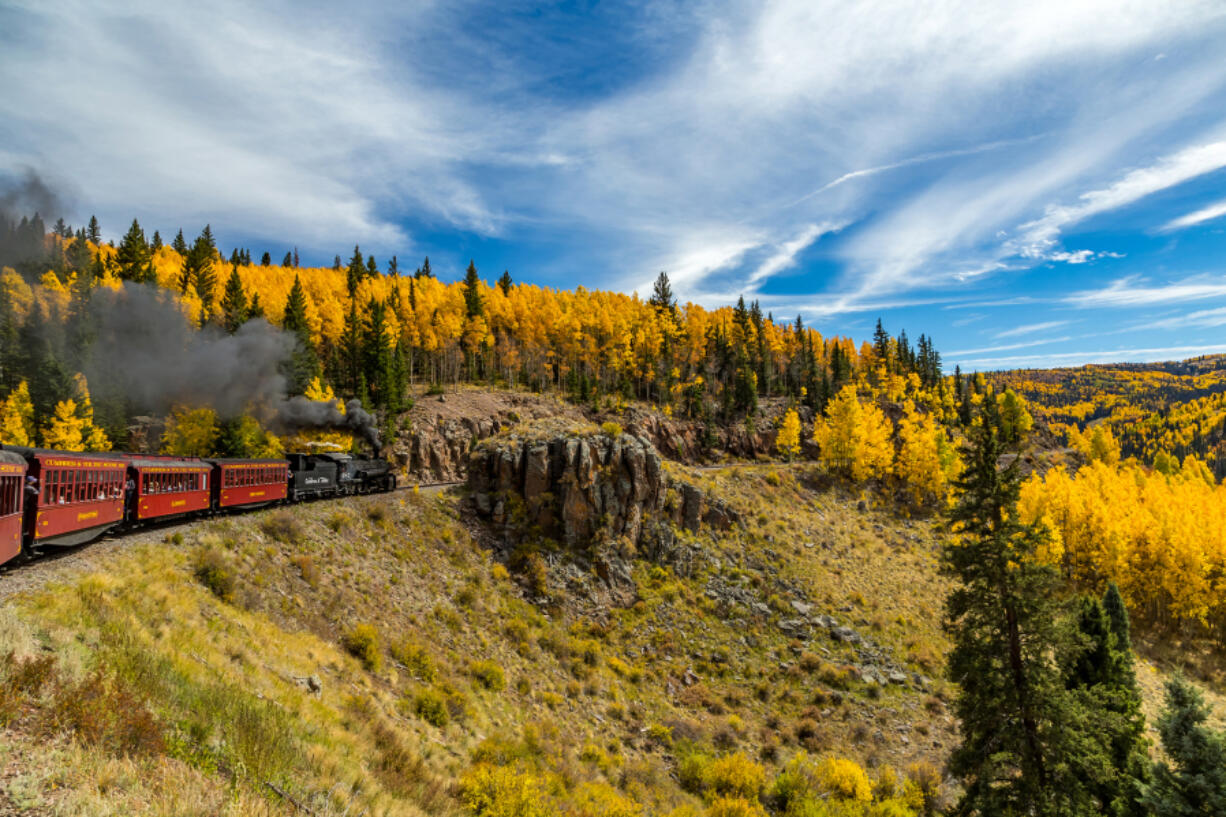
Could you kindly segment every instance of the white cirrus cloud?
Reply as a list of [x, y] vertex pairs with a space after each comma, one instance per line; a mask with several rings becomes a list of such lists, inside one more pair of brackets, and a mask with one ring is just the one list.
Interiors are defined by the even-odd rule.
[[1168, 222], [1162, 227], [1162, 231], [1171, 231], [1181, 229], [1226, 216], [1226, 200], [1210, 205]]
[[1075, 292], [1065, 298], [1065, 302], [1078, 307], [1135, 307], [1209, 299], [1226, 296], [1226, 279], [1201, 276], [1163, 284], [1148, 284], [1138, 276], [1130, 276], [1117, 280], [1100, 289]]

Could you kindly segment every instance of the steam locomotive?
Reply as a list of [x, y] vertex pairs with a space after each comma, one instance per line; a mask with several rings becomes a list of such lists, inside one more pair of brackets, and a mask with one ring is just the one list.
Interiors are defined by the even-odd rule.
[[377, 456], [368, 460], [342, 453], [290, 454], [284, 459], [236, 459], [190, 458], [137, 454], [67, 452], [0, 445], [0, 564], [43, 547], [80, 545], [98, 538], [106, 533], [177, 518], [188, 518], [305, 500], [392, 491], [397, 484], [389, 462]]

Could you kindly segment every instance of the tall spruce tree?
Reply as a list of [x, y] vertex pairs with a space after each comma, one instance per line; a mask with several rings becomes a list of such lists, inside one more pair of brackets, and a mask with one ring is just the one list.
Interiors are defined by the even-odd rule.
[[480, 289], [480, 281], [474, 261], [470, 259], [470, 263], [467, 268], [464, 283], [464, 294], [467, 317], [471, 319], [483, 315], [483, 306]]
[[667, 311], [675, 315], [677, 307], [675, 298], [671, 289], [671, 284], [666, 272], [661, 271], [654, 282], [652, 294], [648, 301], [658, 311]]
[[1226, 734], [1212, 730], [1206, 724], [1209, 712], [1200, 692], [1181, 675], [1177, 675], [1167, 684], [1166, 707], [1158, 722], [1158, 730], [1167, 759], [1154, 764], [1154, 781], [1145, 792], [1144, 801], [1153, 817], [1206, 817], [1226, 814]]
[[504, 296], [508, 296], [513, 285], [513, 281], [508, 269], [503, 271], [505, 272], [498, 279], [497, 284]]
[[1077, 649], [1069, 628], [1061, 626], [1057, 573], [1034, 557], [1047, 534], [1041, 526], [1021, 524], [1016, 510], [1020, 481], [1017, 459], [1000, 469], [1002, 450], [994, 399], [988, 399], [969, 434], [957, 503], [951, 512], [954, 537], [943, 549], [942, 570], [959, 582], [947, 598], [945, 626], [953, 641], [948, 666], [949, 676], [960, 688], [955, 708], [963, 741], [950, 758], [950, 770], [963, 781], [964, 793], [955, 814], [992, 817], [1094, 814], [1095, 801], [1087, 785], [1103, 775], [1101, 757], [1095, 766], [1095, 745], [1085, 733], [1086, 716], [1064, 684], [1063, 668]]
[[171, 246], [176, 252], [182, 256], [186, 256], [188, 249], [183, 233], [182, 229], [180, 229], [173, 240]]
[[355, 245], [354, 252], [347, 268], [347, 284], [349, 296], [352, 300], [355, 297], [358, 286], [365, 275], [366, 268], [365, 268], [363, 255], [358, 245]]
[[151, 252], [146, 242], [145, 233], [135, 218], [130, 228], [121, 241], [116, 254], [116, 260], [119, 266], [119, 277], [124, 280], [141, 280], [151, 257]]
[[319, 362], [311, 337], [307, 314], [307, 303], [305, 291], [301, 283], [300, 277], [296, 275], [294, 283], [289, 294], [281, 326], [296, 337], [295, 347], [290, 359], [283, 365], [282, 369], [288, 381], [288, 387], [291, 393], [300, 394], [304, 392], [311, 381], [318, 374]]
[[100, 225], [95, 215], [91, 215], [88, 223], [87, 234], [88, 239], [96, 245], [101, 243]]
[[228, 333], [233, 334], [248, 320], [248, 304], [246, 294], [238, 270], [238, 266], [233, 266], [227, 282], [221, 304], [223, 326]]

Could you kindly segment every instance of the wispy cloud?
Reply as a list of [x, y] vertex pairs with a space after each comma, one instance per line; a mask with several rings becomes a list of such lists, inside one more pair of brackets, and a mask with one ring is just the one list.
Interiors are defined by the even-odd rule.
[[1001, 140], [970, 147], [929, 153], [878, 166], [850, 171], [806, 194], [789, 205], [794, 206], [852, 180], [875, 175], [893, 170], [947, 159], [974, 155], [1032, 141], [1041, 137], [1037, 135], [1018, 139]]
[[1187, 278], [1173, 283], [1150, 285], [1138, 276], [1130, 276], [1115, 281], [1101, 289], [1076, 292], [1066, 297], [1064, 302], [1080, 307], [1133, 307], [1200, 300], [1226, 296], [1226, 279], [1206, 277]]
[[1213, 309], [1193, 311], [1185, 315], [1150, 321], [1147, 328], [1166, 329], [1208, 328], [1226, 325], [1226, 307]]
[[[1026, 257], [1056, 257], [1050, 253], [1063, 230], [1088, 218], [1126, 206], [1155, 193], [1226, 167], [1226, 140], [1193, 146], [1164, 157], [1152, 165], [1133, 170], [1111, 185], [1081, 194], [1077, 204], [1050, 206], [1041, 218], [1022, 225], [1022, 236], [1018, 242], [1018, 253]], [[1084, 262], [1088, 257], [1077, 260], [1065, 257], [1057, 259], [1079, 263]]]
[[1162, 227], [1162, 231], [1171, 231], [1181, 229], [1215, 219], [1226, 215], [1226, 201], [1222, 201], [1200, 209], [1181, 217], [1171, 220]]
[[822, 236], [842, 229], [846, 225], [836, 222], [808, 225], [799, 235], [779, 246], [775, 252], [755, 269], [745, 281], [746, 288], [752, 290], [758, 285], [772, 276], [795, 265], [797, 255], [812, 245]]
[[960, 361], [964, 368], [974, 367], [981, 369], [1007, 369], [1040, 366], [1048, 367], [1073, 366], [1101, 363], [1149, 362], [1185, 359], [1196, 356], [1226, 352], [1226, 344], [1200, 346], [1175, 346], [1107, 349], [1027, 355], [976, 358]]
[[1023, 325], [1007, 330], [995, 333], [992, 337], [998, 339], [1020, 336], [1040, 332], [1067, 325], [1070, 322], [1066, 320], [1057, 320]]
[[950, 361], [959, 361], [969, 356], [1041, 346], [1057, 343], [1065, 343], [1073, 338], [1069, 336], [1040, 339], [1030, 341], [984, 347], [974, 349], [956, 350], [946, 353], [945, 357]]

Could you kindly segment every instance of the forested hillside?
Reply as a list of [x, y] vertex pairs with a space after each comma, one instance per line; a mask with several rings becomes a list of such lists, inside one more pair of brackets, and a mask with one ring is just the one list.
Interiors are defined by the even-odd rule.
[[[257, 265], [246, 250], [234, 249], [226, 260], [207, 226], [189, 245], [180, 233], [168, 244], [155, 232], [150, 240], [136, 221], [116, 247], [101, 243], [96, 222], [76, 231], [61, 225], [45, 235], [39, 220], [6, 225], [9, 270], [0, 281], [0, 386], [8, 393], [26, 379], [40, 428], [60, 402], [82, 395], [71, 374], [104, 368], [90, 351], [96, 324], [116, 309], [113, 298], [98, 304], [94, 295], [149, 283], [172, 295], [190, 325], [212, 332], [237, 333], [246, 324], [263, 318], [296, 338], [292, 358], [281, 366], [290, 393], [304, 393], [316, 375], [343, 394], [361, 396], [369, 406], [394, 412], [403, 406], [405, 387], [424, 383], [436, 389], [460, 382], [484, 382], [567, 394], [581, 401], [642, 399], [686, 416], [727, 420], [751, 417], [760, 397], [786, 395], [819, 410], [844, 384], [868, 377], [894, 400], [925, 388], [947, 402], [939, 355], [924, 335], [913, 348], [904, 331], [896, 340], [883, 335], [858, 347], [850, 338], [826, 337], [797, 318], [785, 324], [745, 302], [713, 311], [677, 303], [663, 274], [649, 298], [600, 291], [556, 291], [513, 281], [505, 271], [491, 287], [471, 263], [464, 280], [446, 284], [435, 277], [428, 258], [410, 274], [393, 256], [383, 267], [356, 247], [346, 263], [338, 257], [332, 268], [299, 268], [292, 250], [275, 266], [266, 252]], [[93, 402], [101, 425], [113, 441], [123, 442], [128, 417], [157, 410], [126, 395], [95, 394]], [[133, 330], [131, 342], [158, 342]]]
[[[313, 559], [332, 562], [329, 577], [357, 589], [355, 563], [340, 540], [316, 549], [289, 517], [272, 518], [256, 540], [220, 524], [192, 555], [159, 550], [158, 592], [177, 599], [191, 580], [216, 614], [271, 633], [284, 622], [316, 634], [303, 642], [360, 693], [315, 711], [330, 724], [331, 737], [277, 721], [286, 745], [314, 746], [313, 763], [281, 755], [265, 780], [243, 775], [260, 751], [231, 744], [226, 724], [193, 720], [184, 696], [214, 694], [168, 654], [153, 674], [124, 665], [97, 674], [98, 695], [173, 697], [138, 713], [139, 749], [206, 775], [224, 767], [248, 805], [266, 783], [283, 795], [295, 772], [309, 775], [301, 795], [327, 809], [361, 803], [379, 813], [564, 814], [787, 815], [931, 815], [946, 802], [923, 747], [869, 732], [865, 719], [928, 738], [949, 764], [945, 792], [960, 814], [1207, 814], [1226, 801], [1226, 738], [1203, 725], [1208, 716], [1191, 685], [1174, 678], [1160, 732], [1166, 756], [1151, 762], [1129, 628], [1187, 645], [1186, 664], [1219, 686], [1226, 629], [1226, 488], [1220, 481], [1226, 365], [1222, 359], [1042, 372], [946, 374], [930, 338], [877, 330], [860, 344], [743, 303], [712, 310], [677, 301], [663, 272], [648, 297], [483, 279], [473, 262], [457, 282], [439, 280], [426, 258], [413, 272], [355, 250], [329, 267], [301, 267], [292, 248], [281, 258], [220, 249], [208, 226], [189, 244], [180, 231], [169, 244], [134, 221], [117, 246], [102, 242], [97, 221], [77, 230], [32, 219], [0, 224], [0, 443], [78, 450], [137, 449], [184, 455], [272, 455], [307, 444], [357, 445], [337, 418], [373, 414], [393, 445], [412, 432], [411, 402], [465, 388], [535, 391], [584, 414], [537, 424], [513, 422], [469, 460], [497, 473], [497, 491], [473, 464], [468, 497], [367, 510], [380, 583], [344, 599], [369, 622], [337, 621], [302, 600], [321, 584]], [[712, 428], [771, 433], [764, 469], [670, 484], [653, 450], [651, 489], [630, 478], [651, 441], [621, 438], [629, 416], [665, 434], [679, 423], [717, 461]], [[91, 619], [90, 649], [112, 661], [162, 649], [153, 631], [135, 654], [114, 623], [146, 608], [100, 579], [62, 598], [43, 593], [23, 609], [56, 626]], [[25, 686], [1, 704], [24, 729], [71, 729], [72, 672], [10, 658], [0, 670]], [[388, 619], [369, 599], [398, 597], [409, 552], [392, 533], [430, 529], [444, 530], [432, 559], [466, 572], [446, 603], [432, 598], [434, 572], [420, 572], [416, 599]], [[319, 752], [344, 744], [378, 759], [377, 786], [361, 788], [362, 761], [319, 761]], [[918, 708], [942, 717], [948, 702], [961, 742], [949, 752]], [[445, 656], [417, 641], [382, 643], [405, 626], [451, 639]], [[852, 760], [840, 755], [849, 733], [884, 748]], [[500, 611], [518, 617], [501, 635], [468, 625]], [[671, 718], [680, 709], [728, 719], [718, 730]], [[493, 648], [516, 673], [512, 701], [502, 665], [468, 657]], [[276, 693], [291, 712], [314, 706], [298, 686]], [[66, 663], [76, 641], [59, 631], [47, 643]], [[588, 739], [578, 754], [559, 737], [579, 723]], [[440, 733], [465, 751], [431, 760]], [[339, 513], [315, 526], [341, 534], [353, 520]], [[904, 780], [887, 764], [887, 754], [916, 761]], [[202, 803], [218, 795], [210, 780], [192, 784]], [[829, 614], [850, 615], [874, 637], [843, 626]], [[276, 569], [278, 600], [265, 589], [264, 569]], [[627, 727], [619, 740], [600, 735], [610, 721]], [[241, 599], [231, 571], [252, 572]], [[549, 526], [570, 518], [584, 523], [563, 535]], [[935, 631], [937, 595], [946, 602], [941, 634]], [[644, 508], [608, 507], [630, 495]], [[943, 666], [949, 687], [925, 676]]]

